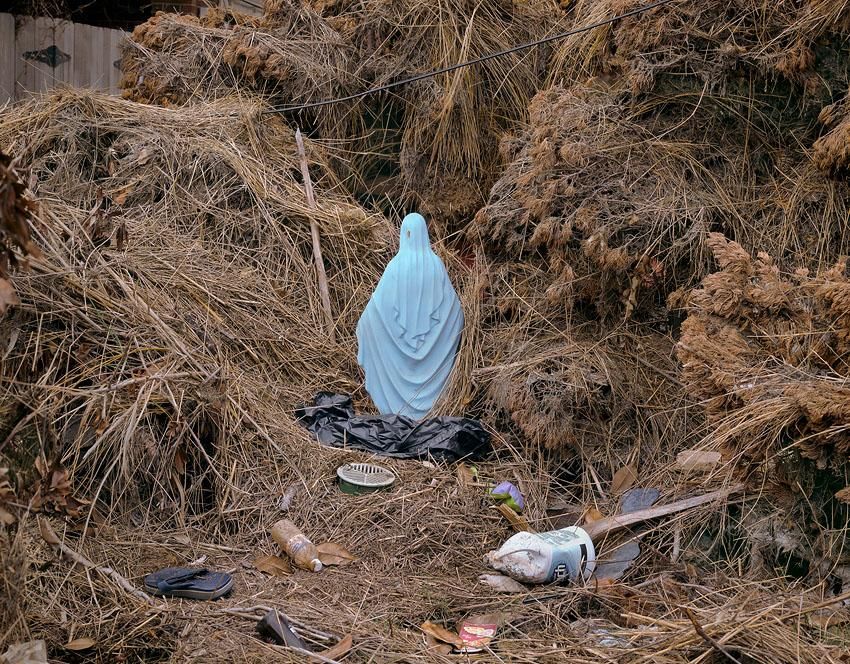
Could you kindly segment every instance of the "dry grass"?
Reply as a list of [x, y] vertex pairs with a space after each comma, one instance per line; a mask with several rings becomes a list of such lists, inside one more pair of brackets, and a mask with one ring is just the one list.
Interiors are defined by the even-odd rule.
[[[767, 4], [750, 0], [713, 0], [704, 4], [671, 3], [627, 19], [573, 36], [560, 43], [551, 72], [554, 81], [569, 81], [604, 72], [622, 76], [636, 93], [650, 91], [661, 85], [674, 89], [691, 88], [693, 78], [697, 78], [707, 91], [724, 94], [746, 91], [754, 79], [789, 82], [802, 86], [809, 95], [823, 95], [847, 70], [840, 51], [848, 28], [846, 0], [829, 0], [801, 3], [788, 0]], [[595, 2], [581, 0], [574, 5], [572, 14], [577, 25], [586, 25], [641, 5], [632, 0], [610, 0]], [[756, 94], [771, 93], [773, 86], [763, 84]], [[818, 74], [825, 68], [832, 69], [827, 77]]]
[[[554, 32], [560, 17], [550, 5], [539, 0], [519, 5], [501, 0], [473, 4], [464, 0], [431, 4], [408, 0], [366, 2], [301, 4], [280, 2], [268, 5], [264, 17], [254, 19], [218, 12], [203, 20], [160, 14], [136, 29], [124, 57], [124, 94], [135, 100], [171, 104], [251, 90], [281, 107], [338, 97], [487, 54]], [[414, 204], [439, 223], [468, 219], [482, 202], [498, 168], [496, 148], [500, 131], [525, 117], [528, 101], [542, 82], [547, 50], [538, 48], [359, 100], [286, 115], [346, 151], [334, 165], [355, 192], [387, 204], [388, 193], [394, 205]]]
[[[250, 403], [271, 401], [286, 410], [321, 386], [345, 390], [354, 388], [353, 326], [384, 261], [389, 242], [386, 225], [333, 193], [333, 183], [321, 172], [321, 153], [314, 152], [319, 190], [319, 218], [340, 342], [333, 344], [325, 333], [311, 263], [308, 211], [297, 176], [297, 160], [291, 131], [276, 121], [259, 123], [256, 112], [224, 103], [176, 112], [93, 95], [64, 93], [10, 113], [0, 125], [4, 143], [14, 131], [19, 153], [31, 163], [45, 208], [34, 234], [46, 254], [18, 284], [22, 302], [13, 339], [7, 329], [4, 371], [7, 400], [30, 404], [33, 418], [53, 423], [52, 438], [39, 440], [83, 481], [117, 499], [129, 489], [157, 494], [164, 504], [200, 505], [201, 495], [223, 477], [214, 478], [208, 456], [218, 445], [226, 448], [232, 431], [255, 419]], [[206, 467], [203, 480], [184, 483], [181, 474]], [[139, 487], [139, 467], [148, 467], [146, 487]]]
[[[266, 104], [315, 100], [470, 58], [546, 34], [565, 20], [546, 4], [366, 2], [275, 4], [258, 20], [218, 12], [201, 22], [162, 14], [140, 28], [126, 58], [128, 94], [162, 106], [69, 91], [13, 108], [0, 117], [0, 147], [31, 167], [41, 208], [32, 235], [44, 253], [16, 282], [23, 304], [0, 326], [0, 466], [14, 468], [0, 501], [18, 520], [0, 528], [3, 594], [1, 643], [45, 637], [54, 658], [78, 661], [303, 661], [303, 656], [258, 641], [252, 624], [263, 607], [277, 607], [298, 621], [335, 635], [354, 634], [350, 662], [455, 661], [426, 651], [418, 627], [426, 619], [449, 627], [468, 614], [504, 611], [507, 625], [481, 661], [847, 662], [848, 509], [832, 495], [846, 485], [846, 275], [831, 268], [847, 247], [848, 189], [842, 168], [812, 168], [808, 152], [820, 133], [814, 114], [849, 77], [836, 56], [842, 3], [673, 5], [570, 41], [549, 68], [545, 49], [526, 53], [300, 119], [322, 140], [307, 144], [320, 209], [311, 213], [303, 196], [292, 130]], [[417, 199], [431, 218], [433, 239], [461, 295], [467, 325], [455, 372], [438, 412], [479, 416], [494, 434], [494, 452], [475, 469], [383, 459], [400, 480], [381, 496], [344, 496], [333, 483], [336, 466], [363, 455], [318, 446], [292, 418], [293, 409], [320, 388], [351, 392], [368, 409], [355, 359], [354, 324], [396, 243], [394, 225], [351, 200], [381, 179], [393, 208]], [[539, 531], [617, 512], [621, 500], [612, 476], [629, 464], [640, 486], [659, 487], [664, 502], [746, 480], [746, 496], [634, 529], [643, 551], [620, 583], [538, 588], [502, 596], [478, 582], [483, 555], [511, 533], [483, 494], [497, 480], [514, 480], [527, 498], [526, 519]], [[198, 562], [233, 573], [236, 591], [222, 602], [136, 601], [107, 576], [60, 559], [38, 533], [36, 507], [69, 546], [136, 584], [153, 568]], [[352, 566], [271, 578], [252, 566], [256, 556], [276, 552], [268, 533], [285, 494], [295, 496], [285, 512], [316, 541], [336, 541], [358, 556]], [[336, 325], [334, 342], [325, 331], [312, 265], [309, 220], [320, 225]], [[446, 232], [478, 206], [498, 173], [497, 138], [528, 112], [530, 120], [501, 143], [506, 168], [468, 234]], [[697, 445], [724, 453], [714, 470], [689, 475], [676, 468], [676, 454]], [[715, 275], [706, 238], [720, 230], [742, 243]], [[579, 24], [633, 5], [579, 3], [567, 15]], [[73, 655], [62, 646], [76, 637], [96, 640], [90, 652]], [[548, 75], [570, 81], [534, 96], [548, 69]], [[769, 251], [778, 261], [750, 257], [750, 249]], [[684, 339], [678, 339], [682, 306], [688, 306]], [[673, 353], [677, 339], [686, 367], [682, 374]], [[788, 274], [806, 264], [817, 277]], [[603, 556], [624, 536], [603, 541]]]
[[847, 384], [850, 347], [850, 289], [846, 259], [831, 269], [813, 277], [803, 270], [784, 276], [766, 253], [753, 258], [738, 245], [718, 235], [710, 235], [709, 243], [722, 270], [706, 277], [701, 286], [688, 296], [688, 314], [677, 351], [683, 366], [682, 377], [692, 395], [703, 403], [714, 426], [713, 440], [719, 445], [738, 447], [743, 456], [762, 460], [780, 451], [795, 449], [824, 468], [835, 454], [843, 458], [850, 449], [850, 433], [846, 424], [850, 415], [850, 388]]

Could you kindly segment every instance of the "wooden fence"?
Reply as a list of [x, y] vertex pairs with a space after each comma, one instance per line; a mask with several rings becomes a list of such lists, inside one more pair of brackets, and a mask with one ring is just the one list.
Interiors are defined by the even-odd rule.
[[26, 17], [0, 13], [0, 106], [7, 102], [21, 99], [32, 93], [44, 92], [62, 84], [78, 87], [91, 88], [117, 93], [121, 73], [117, 65], [120, 58], [120, 45], [126, 34], [120, 30], [96, 27], [55, 19]]

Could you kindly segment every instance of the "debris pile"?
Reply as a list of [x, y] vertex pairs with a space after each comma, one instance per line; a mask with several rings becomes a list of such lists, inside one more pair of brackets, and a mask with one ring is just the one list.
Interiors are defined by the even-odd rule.
[[[561, 41], [548, 68], [552, 84], [538, 93], [530, 104], [528, 126], [504, 136], [500, 147], [507, 167], [465, 233], [485, 254], [488, 271], [482, 289], [486, 322], [500, 341], [484, 364], [506, 366], [504, 373], [488, 372], [483, 398], [490, 407], [508, 416], [531, 440], [552, 447], [574, 447], [577, 436], [568, 426], [593, 404], [590, 426], [581, 427], [585, 436], [600, 426], [612, 434], [609, 400], [639, 412], [649, 400], [663, 413], [683, 407], [676, 367], [647, 357], [646, 347], [673, 346], [686, 296], [713, 267], [706, 241], [711, 233], [721, 233], [750, 250], [773, 255], [782, 269], [822, 271], [850, 249], [845, 229], [850, 215], [850, 187], [842, 172], [845, 104], [834, 102], [847, 90], [850, 76], [842, 55], [847, 33], [839, 2], [763, 5], [746, 1], [732, 8], [723, 2], [697, 7], [674, 2]], [[638, 5], [619, 2], [579, 2], [571, 9], [576, 25], [588, 25]], [[545, 357], [566, 344], [567, 348], [586, 347], [594, 352], [561, 354], [569, 369], [558, 379], [556, 371], [544, 370], [545, 383], [527, 371], [530, 357]], [[680, 436], [669, 427], [655, 430], [653, 450], [678, 447]], [[643, 366], [627, 369], [620, 351], [625, 345], [635, 349]], [[677, 431], [696, 430], [703, 426], [694, 410]], [[633, 447], [642, 434], [614, 438]], [[573, 405], [557, 396], [579, 394]], [[821, 137], [824, 123], [832, 131]], [[587, 452], [601, 447], [583, 444]]]
[[136, 28], [122, 64], [122, 83], [126, 97], [141, 102], [171, 106], [230, 96], [239, 90], [246, 90], [286, 104], [308, 103], [348, 92], [353, 84], [351, 69], [352, 47], [311, 8], [297, 4], [287, 4], [260, 18], [247, 17], [214, 8], [203, 18], [159, 12], [152, 19]]
[[[65, 92], [15, 108], [0, 119], [0, 143], [11, 143], [31, 168], [44, 209], [34, 238], [45, 252], [17, 282], [22, 303], [13, 327], [4, 328], [4, 389], [10, 401], [29, 404], [29, 421], [36, 415], [52, 422], [52, 452], [61, 456], [83, 486], [101, 486], [111, 502], [156, 490], [160, 501], [202, 511], [213, 507], [214, 485], [223, 479], [210, 466], [210, 454], [227, 455], [236, 432], [252, 429], [256, 405], [269, 404], [290, 412], [305, 394], [332, 385], [351, 392], [354, 362], [353, 327], [385, 260], [390, 238], [386, 222], [349, 202], [336, 186], [320, 150], [311, 145], [319, 209], [310, 210], [298, 179], [298, 159], [291, 129], [243, 103], [215, 102], [186, 109], [166, 109], [85, 93]], [[332, 306], [336, 317], [336, 342], [324, 327], [312, 262], [309, 218], [318, 221], [324, 245]], [[19, 433], [21, 420], [4, 423], [3, 438]], [[254, 426], [253, 436], [268, 437], [264, 429]]]
[[[412, 0], [317, 3], [282, 0], [267, 3], [263, 17], [254, 18], [217, 10], [202, 19], [160, 13], [134, 31], [123, 60], [123, 94], [137, 101], [172, 104], [251, 91], [281, 108], [345, 96], [398, 81], [426, 71], [469, 60], [551, 34], [558, 23], [557, 11], [541, 0], [518, 4], [502, 0], [435, 5]], [[283, 115], [310, 131], [310, 135], [344, 147], [347, 152], [334, 164], [356, 194], [386, 203], [414, 205], [437, 222], [466, 220], [479, 207], [498, 171], [497, 146], [500, 132], [525, 117], [528, 101], [543, 82], [547, 49], [543, 48], [501, 58], [363, 98]]]
[[705, 277], [700, 287], [688, 296], [687, 315], [676, 351], [682, 364], [682, 377], [690, 394], [704, 406], [712, 426], [712, 440], [722, 447], [725, 443], [751, 461], [764, 462], [789, 444], [823, 468], [833, 462], [838, 469], [843, 466], [850, 448], [850, 433], [845, 425], [850, 417], [850, 386], [847, 359], [850, 355], [850, 267], [846, 258], [832, 268], [814, 276], [804, 269], [784, 276], [772, 259], [762, 252], [754, 258], [740, 246], [718, 234], [711, 234], [708, 241], [720, 270]]
[[[629, 11], [637, 2], [514, 3], [503, 0], [435, 5], [412, 0], [275, 0], [259, 18], [215, 9], [201, 19], [161, 13], [137, 29], [124, 55], [124, 99], [69, 89], [7, 108], [0, 117], [0, 148], [33, 175], [18, 177], [0, 157], [0, 256], [31, 263], [13, 276], [19, 301], [0, 320], [0, 618], [12, 627], [0, 636], [0, 650], [39, 637], [55, 659], [210, 661], [306, 657], [298, 648], [334, 661], [414, 660], [481, 648], [506, 661], [663, 661], [843, 662], [847, 654], [850, 592], [847, 358], [850, 354], [850, 200], [846, 41], [850, 33], [845, 0], [669, 4], [566, 39], [337, 104], [300, 110], [280, 108], [350, 95]], [[483, 457], [383, 458], [379, 470], [393, 479], [377, 493], [337, 482], [337, 471], [367, 461], [339, 425], [328, 448], [297, 422], [297, 408], [324, 391], [346, 420], [371, 411], [357, 363], [356, 323], [394, 250], [401, 215], [419, 209], [461, 301], [465, 323], [454, 372], [430, 423], [473, 420]], [[541, 532], [578, 525], [591, 534], [599, 570], [586, 584], [538, 587], [491, 574], [481, 561], [518, 531]], [[229, 595], [208, 603], [148, 597], [144, 580], [201, 581], [200, 569], [223, 573]], [[318, 544], [309, 571], [296, 568], [269, 532], [283, 520]], [[328, 279], [330, 325], [315, 268], [314, 225]], [[426, 424], [410, 421], [398, 444], [410, 446], [415, 431], [432, 444]], [[302, 169], [292, 124], [304, 130], [309, 169]], [[305, 198], [305, 170], [315, 186], [316, 208]], [[357, 419], [370, 436], [381, 436], [368, 415]]]

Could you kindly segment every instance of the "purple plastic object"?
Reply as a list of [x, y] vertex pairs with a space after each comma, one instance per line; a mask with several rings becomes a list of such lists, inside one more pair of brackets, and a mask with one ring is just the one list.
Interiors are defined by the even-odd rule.
[[494, 498], [507, 504], [518, 513], [522, 512], [524, 508], [524, 499], [518, 488], [512, 483], [504, 480], [491, 490], [490, 495]]

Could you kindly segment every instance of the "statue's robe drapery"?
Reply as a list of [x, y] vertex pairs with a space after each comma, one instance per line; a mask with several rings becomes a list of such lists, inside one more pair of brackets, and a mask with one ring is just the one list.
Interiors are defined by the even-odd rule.
[[408, 214], [402, 222], [399, 251], [386, 268], [357, 325], [358, 361], [365, 371], [367, 391], [382, 414], [394, 413], [420, 419], [428, 413], [445, 387], [453, 366], [463, 327], [463, 315], [460, 303], [443, 263], [431, 248], [425, 219], [420, 214]]

